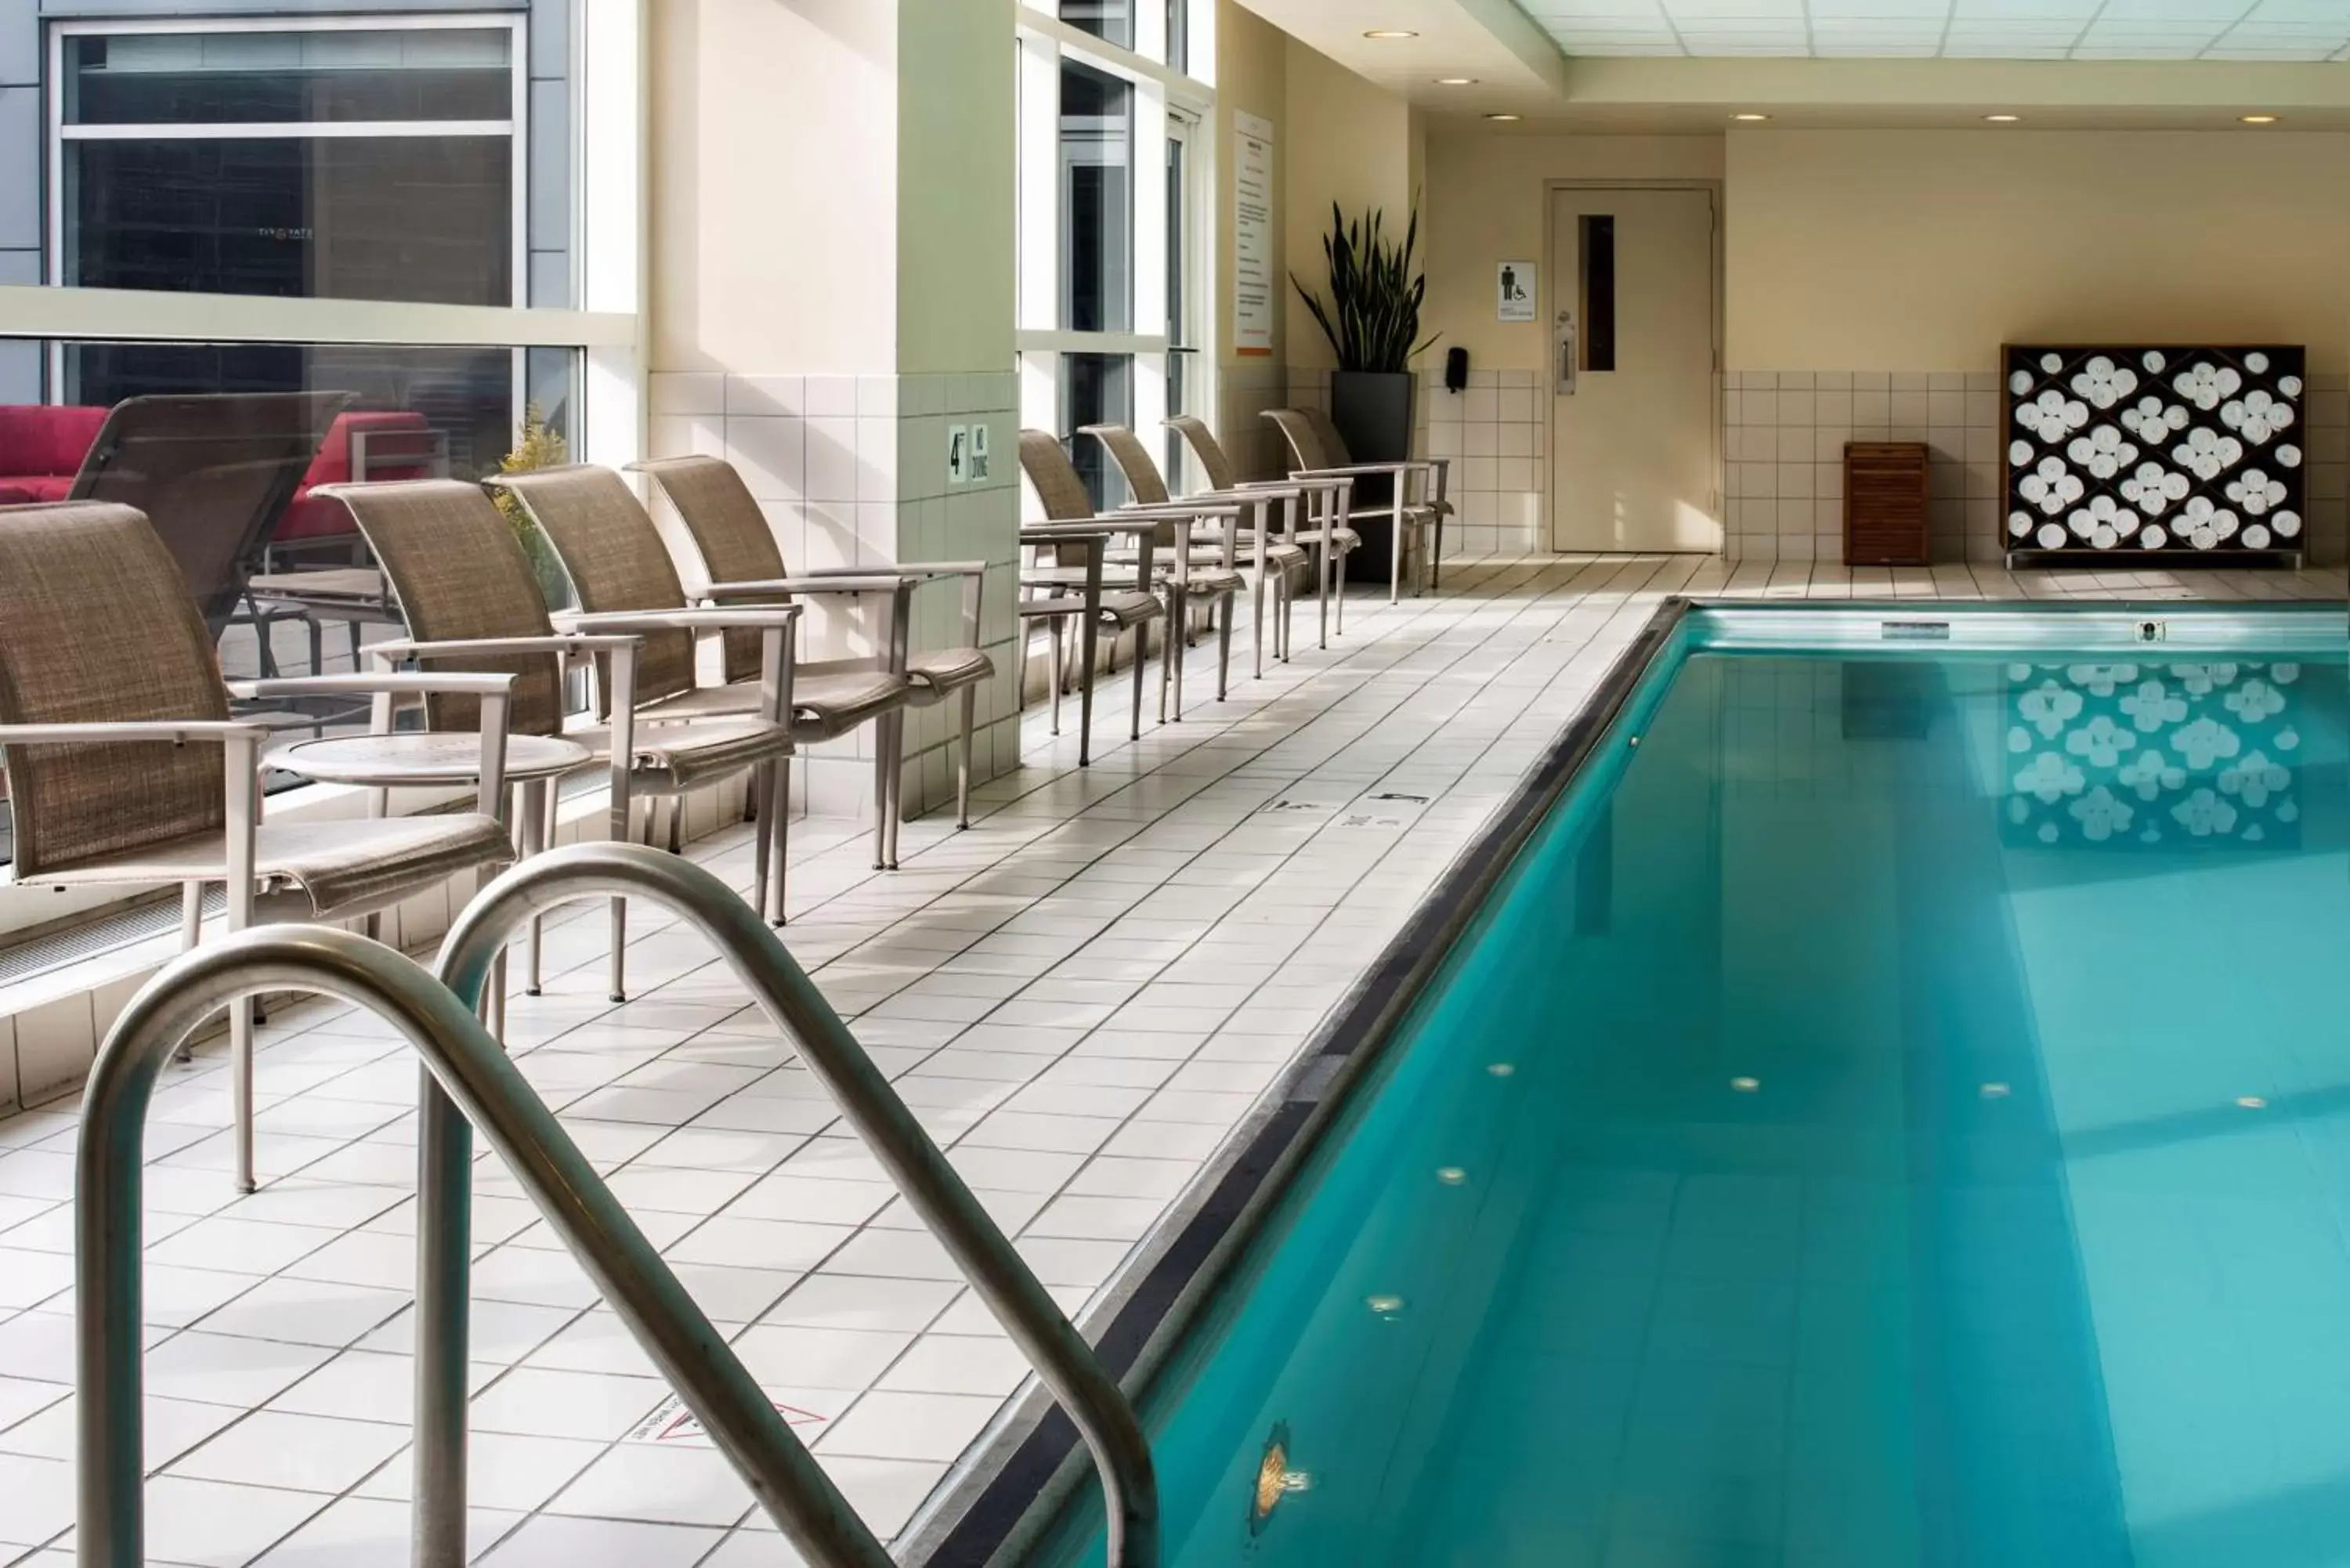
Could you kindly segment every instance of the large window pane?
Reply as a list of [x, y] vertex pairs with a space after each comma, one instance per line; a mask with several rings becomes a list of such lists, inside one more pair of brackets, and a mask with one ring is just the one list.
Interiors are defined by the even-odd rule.
[[1060, 0], [1057, 14], [1063, 22], [1126, 48], [1134, 48], [1134, 0]]
[[1134, 140], [1134, 89], [1130, 84], [1085, 65], [1066, 60], [1062, 67], [1060, 131], [1061, 173], [1062, 328], [1077, 331], [1131, 331], [1133, 323]]
[[514, 304], [512, 149], [506, 137], [403, 137], [382, 139], [251, 139], [69, 141], [66, 150], [64, 282], [85, 286], [492, 305]]
[[64, 39], [63, 122], [69, 127], [138, 124], [167, 125], [509, 119], [513, 117], [513, 33], [500, 27], [428, 29], [339, 28], [276, 32], [241, 31], [70, 35]]
[[65, 37], [61, 98], [58, 281], [85, 286], [494, 305], [517, 304], [513, 29], [333, 27], [308, 30], [75, 33]]
[[1124, 504], [1129, 497], [1124, 478], [1099, 441], [1073, 434], [1089, 424], [1132, 425], [1134, 362], [1131, 356], [1070, 353], [1061, 356], [1061, 430], [1069, 433], [1072, 461], [1097, 511]]

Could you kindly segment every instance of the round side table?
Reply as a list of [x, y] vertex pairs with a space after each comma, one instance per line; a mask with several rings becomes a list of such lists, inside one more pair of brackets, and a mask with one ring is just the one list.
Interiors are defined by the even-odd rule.
[[[265, 764], [308, 779], [376, 789], [477, 784], [481, 775], [481, 739], [475, 732], [412, 731], [336, 736], [293, 742], [267, 753]], [[519, 858], [547, 849], [554, 818], [554, 786], [561, 777], [593, 763], [595, 758], [586, 746], [564, 738], [527, 734], [509, 734], [504, 779], [520, 794], [521, 807], [516, 843]], [[526, 990], [538, 995], [541, 985], [541, 923], [535, 916], [528, 930]]]

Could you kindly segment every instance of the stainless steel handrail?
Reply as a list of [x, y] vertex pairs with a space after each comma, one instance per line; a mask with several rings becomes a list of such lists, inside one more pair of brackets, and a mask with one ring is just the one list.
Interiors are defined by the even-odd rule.
[[[1069, 1414], [1092, 1451], [1106, 1492], [1109, 1568], [1159, 1568], [1158, 1493], [1148, 1439], [1124, 1393], [776, 936], [742, 898], [712, 873], [678, 857], [624, 843], [589, 843], [536, 857], [507, 870], [475, 897], [445, 939], [436, 969], [462, 1003], [478, 1000], [506, 940], [535, 915], [562, 904], [600, 896], [647, 897], [682, 914], [712, 940], [746, 986], [795, 1042], [808, 1066]], [[424, 1293], [420, 1281], [419, 1313], [436, 1314], [419, 1321], [420, 1414], [427, 1378], [434, 1381], [438, 1406], [462, 1414], [466, 1371], [462, 1335], [446, 1333], [449, 1319], [463, 1324], [464, 1292]], [[420, 1189], [419, 1254], [462, 1260], [465, 1205], [457, 1181], [430, 1180]], [[428, 1369], [426, 1346], [455, 1352]], [[803, 1552], [827, 1566], [833, 1562], [802, 1544]]]
[[[463, 1568], [463, 1544], [464, 1345], [470, 1128], [458, 1111], [478, 1125], [780, 1527], [807, 1556], [828, 1568], [889, 1568], [889, 1559], [471, 1009], [421, 968], [394, 950], [338, 929], [296, 926], [243, 931], [178, 958], [131, 998], [99, 1054], [84, 1098], [76, 1168], [77, 1363], [79, 1407], [77, 1556], [81, 1568], [143, 1568], [142, 1143], [145, 1118], [161, 1066], [183, 1038], [229, 1002], [267, 989], [327, 992], [373, 1009], [396, 1025], [426, 1060], [426, 1097], [440, 1107], [420, 1132], [420, 1176], [452, 1210], [456, 1224], [419, 1237], [420, 1260], [435, 1272], [435, 1294], [420, 1294], [420, 1395], [426, 1333], [452, 1331], [456, 1382], [454, 1412], [434, 1409], [439, 1428], [418, 1424], [415, 1562], [421, 1568]], [[431, 1512], [444, 1501], [452, 1464], [459, 1503], [453, 1518]]]

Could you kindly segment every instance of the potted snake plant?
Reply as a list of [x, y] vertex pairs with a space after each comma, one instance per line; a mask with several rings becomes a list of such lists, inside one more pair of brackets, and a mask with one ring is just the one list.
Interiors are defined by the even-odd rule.
[[[1416, 379], [1410, 361], [1435, 339], [1419, 337], [1426, 283], [1416, 259], [1418, 219], [1416, 204], [1399, 244], [1383, 234], [1383, 210], [1373, 209], [1351, 223], [1334, 202], [1331, 229], [1324, 240], [1329, 297], [1326, 303], [1293, 274], [1291, 280], [1330, 343], [1337, 362], [1329, 382], [1329, 413], [1354, 462], [1395, 462], [1409, 457], [1414, 427]], [[1349, 566], [1367, 576], [1384, 576], [1391, 557], [1386, 523], [1359, 514], [1388, 503], [1388, 481], [1357, 482], [1357, 530], [1364, 534], [1364, 547], [1349, 556]]]

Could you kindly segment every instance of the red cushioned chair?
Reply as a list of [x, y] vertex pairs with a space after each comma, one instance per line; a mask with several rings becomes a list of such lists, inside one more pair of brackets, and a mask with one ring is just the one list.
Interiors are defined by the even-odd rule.
[[406, 480], [442, 476], [445, 462], [436, 435], [421, 413], [389, 410], [348, 412], [337, 418], [272, 537], [272, 546], [300, 546], [309, 542], [338, 539], [359, 543], [348, 508], [335, 501], [310, 493], [318, 486], [356, 482]]
[[68, 497], [86, 457], [109, 411], [104, 407], [33, 405], [0, 405], [0, 504], [58, 501]]

